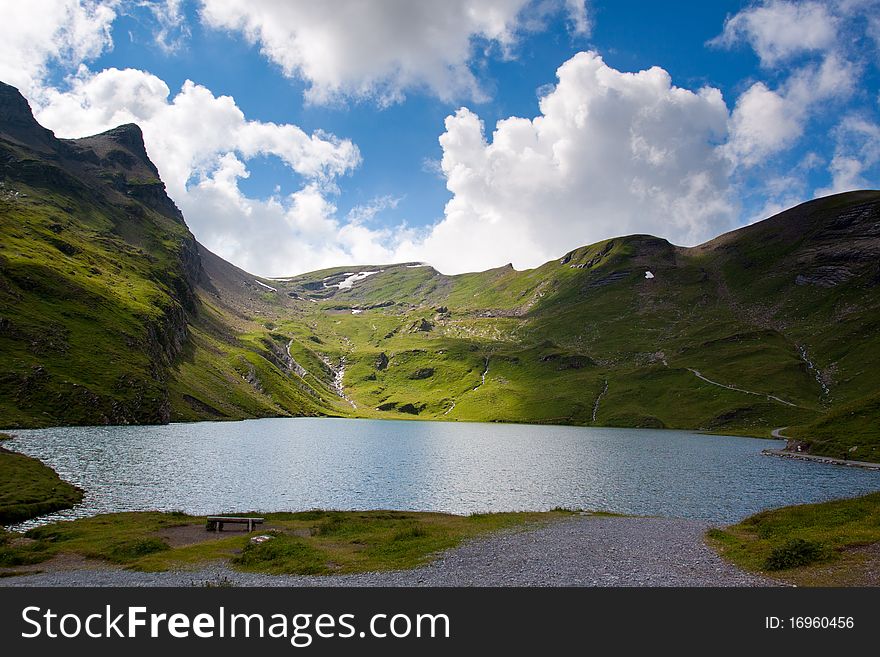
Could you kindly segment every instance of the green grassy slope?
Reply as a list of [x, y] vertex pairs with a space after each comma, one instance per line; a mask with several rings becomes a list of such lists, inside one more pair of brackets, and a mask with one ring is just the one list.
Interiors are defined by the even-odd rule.
[[[880, 229], [880, 193], [862, 192], [821, 199], [688, 250], [648, 236], [623, 237], [584, 247], [533, 270], [518, 272], [509, 267], [452, 277], [412, 264], [327, 270], [276, 282], [280, 293], [313, 300], [303, 317], [310, 330], [303, 332], [302, 319], [280, 323], [278, 330], [303, 337], [309, 332], [321, 338], [321, 350], [335, 362], [346, 357], [345, 388], [361, 416], [563, 423], [703, 429], [766, 436], [774, 426], [787, 426], [819, 452], [873, 459], [880, 440], [876, 410], [870, 401], [880, 370], [878, 236]], [[343, 289], [336, 286], [356, 272], [376, 272]], [[828, 421], [846, 407], [848, 425]], [[808, 428], [824, 421], [822, 433]]]

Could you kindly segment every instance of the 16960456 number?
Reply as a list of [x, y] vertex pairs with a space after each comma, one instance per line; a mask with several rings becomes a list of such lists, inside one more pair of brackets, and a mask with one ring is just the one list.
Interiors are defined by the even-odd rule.
[[800, 617], [794, 616], [789, 619], [791, 629], [852, 629], [854, 626], [854, 618], [850, 616], [827, 617], [823, 616], [806, 616]]

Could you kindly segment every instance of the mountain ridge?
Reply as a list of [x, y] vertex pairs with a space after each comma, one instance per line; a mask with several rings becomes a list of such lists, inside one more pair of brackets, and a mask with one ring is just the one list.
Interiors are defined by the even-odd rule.
[[859, 191], [817, 199], [692, 247], [680, 247], [647, 234], [616, 237], [574, 249], [536, 268], [519, 271], [509, 266], [447, 277], [424, 263], [348, 266], [280, 278], [256, 277], [216, 256], [194, 239], [148, 156], [140, 129], [132, 123], [79, 140], [60, 140], [37, 124], [20, 94], [6, 84], [0, 88], [0, 344], [4, 365], [0, 375], [0, 425], [100, 424], [311, 415], [548, 423], [692, 429], [763, 436], [781, 425], [808, 450], [838, 456], [880, 461], [880, 435], [875, 416], [880, 372], [880, 191]]

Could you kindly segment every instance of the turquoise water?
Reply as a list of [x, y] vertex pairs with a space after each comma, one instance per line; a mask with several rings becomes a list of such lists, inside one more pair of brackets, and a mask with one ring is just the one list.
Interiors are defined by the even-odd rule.
[[128, 510], [180, 510], [197, 515], [224, 512], [299, 510], [315, 508], [436, 510], [458, 513], [517, 510], [544, 510], [559, 506], [730, 522], [765, 508], [856, 495], [880, 489], [880, 472], [764, 456], [761, 449], [780, 446], [779, 441], [700, 435], [693, 432], [471, 423], [298, 418], [123, 427], [72, 427], [19, 431], [7, 447], [38, 458], [87, 491], [82, 506], [40, 520]]

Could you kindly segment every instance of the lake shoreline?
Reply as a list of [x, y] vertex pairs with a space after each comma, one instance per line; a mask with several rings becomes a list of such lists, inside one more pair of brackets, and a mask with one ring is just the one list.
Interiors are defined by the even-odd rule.
[[0, 434], [0, 526], [13, 525], [32, 520], [48, 514], [71, 509], [83, 501], [85, 491], [65, 480], [51, 467], [42, 461], [2, 446], [11, 437], [6, 434]]
[[710, 430], [700, 427], [659, 427], [585, 424], [535, 420], [531, 421], [479, 420], [448, 418], [443, 414], [436, 417], [423, 417], [401, 413], [399, 417], [376, 417], [371, 414], [346, 414], [294, 415], [262, 415], [250, 417], [220, 417], [213, 419], [172, 419], [168, 422], [141, 424], [82, 424], [62, 425], [40, 424], [12, 426], [4, 428], [0, 427], [0, 432], [5, 432], [14, 436], [13, 432], [77, 428], [152, 427], [209, 423], [228, 424], [264, 420], [337, 420], [389, 422], [426, 423], [439, 422], [453, 425], [464, 424], [515, 426], [590, 428], [595, 429], [642, 429], [654, 431], [685, 432], [699, 433], [705, 435], [744, 437], [765, 440], [785, 440], [785, 438], [769, 436], [765, 430], [755, 431], [733, 428], [728, 431]]
[[763, 449], [762, 454], [766, 455], [826, 464], [880, 471], [880, 463], [842, 459], [837, 458], [785, 450]]

